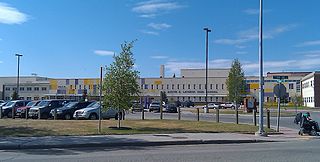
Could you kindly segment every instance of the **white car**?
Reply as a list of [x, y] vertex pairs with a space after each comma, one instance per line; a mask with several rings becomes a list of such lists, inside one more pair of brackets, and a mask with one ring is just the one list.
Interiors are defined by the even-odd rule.
[[230, 108], [235, 109], [235, 104], [231, 102], [225, 102], [227, 103], [222, 103], [221, 106], [223, 108]]
[[[208, 103], [208, 109], [219, 109], [220, 107], [220, 103]], [[207, 106], [205, 105], [202, 107], [204, 108]]]
[[[85, 108], [77, 110], [74, 112], [73, 117], [76, 119], [87, 119], [94, 120], [99, 119], [99, 110], [100, 106], [99, 102], [95, 102], [89, 105]], [[118, 117], [118, 112], [117, 110], [113, 108], [110, 108], [106, 110], [107, 111], [102, 110], [101, 115], [102, 115], [101, 117], [102, 119], [106, 119], [115, 118], [117, 121]], [[121, 116], [120, 117], [121, 119]]]

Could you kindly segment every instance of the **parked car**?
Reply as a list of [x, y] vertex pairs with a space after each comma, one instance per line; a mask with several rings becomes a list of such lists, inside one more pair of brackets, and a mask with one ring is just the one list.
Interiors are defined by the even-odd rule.
[[[92, 103], [92, 101], [86, 101], [84, 102], [70, 102], [66, 104], [62, 107], [56, 109], [57, 120], [58, 119], [62, 119], [69, 120], [73, 118], [73, 115], [75, 111], [86, 107]], [[55, 109], [52, 109], [50, 112], [50, 117], [54, 117], [54, 113]]]
[[0, 107], [4, 106], [9, 102], [2, 102], [1, 104], [0, 102]]
[[173, 113], [177, 113], [177, 108], [176, 104], [168, 104], [166, 107], [166, 112]]
[[37, 106], [40, 102], [40, 100], [38, 101], [30, 101], [26, 106], [17, 108], [16, 113], [15, 115], [20, 117], [21, 118], [26, 116], [26, 112], [28, 112], [31, 107]]
[[222, 103], [221, 106], [223, 108], [230, 108], [235, 109], [235, 104], [231, 102], [225, 102], [227, 103]]
[[42, 100], [37, 106], [30, 108], [28, 115], [28, 117], [33, 118], [38, 118], [39, 110], [40, 112], [40, 117], [41, 119], [45, 119], [49, 118], [50, 114], [50, 111], [55, 108], [61, 107], [65, 104], [71, 101], [69, 100]]
[[13, 114], [12, 113], [12, 109], [14, 109], [14, 113], [17, 109], [18, 108], [26, 106], [29, 101], [25, 100], [16, 100], [14, 101], [10, 101], [4, 106], [2, 106], [2, 116], [8, 116], [6, 117], [11, 118]]
[[[99, 119], [99, 113], [100, 103], [98, 102], [93, 102], [85, 108], [81, 109], [75, 111], [73, 115], [73, 118], [78, 119], [87, 119], [94, 120]], [[104, 119], [108, 119], [115, 118], [117, 121], [118, 119], [118, 112], [117, 110], [113, 108], [110, 108], [105, 111], [103, 109], [101, 113], [101, 118]], [[120, 113], [120, 118], [122, 117], [122, 113]]]
[[[208, 109], [217, 109], [221, 108], [220, 103], [216, 102], [212, 102], [214, 103], [208, 103]], [[205, 105], [202, 107], [204, 108], [207, 106]]]
[[189, 100], [182, 103], [183, 108], [184, 107], [192, 107], [190, 106], [194, 107], [194, 102], [193, 102]]
[[160, 110], [160, 102], [158, 101], [154, 101], [150, 104], [149, 108], [149, 112], [159, 112]]
[[141, 112], [143, 109], [142, 105], [138, 102], [133, 102], [131, 107], [131, 111], [134, 112]]

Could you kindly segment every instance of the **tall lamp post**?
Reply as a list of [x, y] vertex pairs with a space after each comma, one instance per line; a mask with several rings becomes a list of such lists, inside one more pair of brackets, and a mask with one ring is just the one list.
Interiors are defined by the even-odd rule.
[[207, 87], [208, 77], [208, 33], [212, 31], [208, 28], [204, 28], [204, 29], [206, 33], [206, 71], [205, 86], [205, 96], [206, 94], [205, 98], [206, 106], [206, 111], [208, 110], [208, 106], [207, 95], [208, 95], [207, 93], [208, 85]]
[[260, 6], [259, 25], [259, 129], [257, 133], [256, 131], [256, 135], [261, 136], [267, 136], [266, 132], [264, 132], [263, 125], [263, 112], [264, 94], [264, 87], [263, 68], [263, 30], [263, 25], [262, 27], [263, 21], [263, 0], [260, 0]]
[[[15, 54], [15, 55], [17, 58], [17, 82], [16, 95], [18, 98], [16, 99], [19, 99], [19, 78], [20, 64], [20, 57], [24, 55], [19, 54]], [[15, 110], [13, 107], [12, 112], [12, 119], [16, 118], [15, 117], [14, 113], [15, 115]]]

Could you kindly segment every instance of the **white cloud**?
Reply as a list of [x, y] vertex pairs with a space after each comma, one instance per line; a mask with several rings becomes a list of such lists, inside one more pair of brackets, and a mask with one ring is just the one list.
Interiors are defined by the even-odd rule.
[[164, 23], [149, 23], [148, 26], [154, 29], [159, 30], [163, 30], [167, 29], [171, 27], [171, 25]]
[[116, 53], [113, 51], [99, 50], [98, 50], [95, 50], [94, 53], [101, 56], [112, 56]]
[[249, 52], [245, 51], [237, 51], [236, 54], [247, 54]]
[[142, 15], [139, 17], [151, 18], [149, 17], [154, 17], [160, 14], [165, 13], [184, 7], [176, 2], [174, 2], [163, 0], [152, 0], [148, 1], [142, 2], [136, 4], [136, 6], [132, 8], [132, 11], [138, 13]]
[[20, 24], [26, 22], [28, 18], [26, 17], [29, 17], [25, 14], [19, 11], [15, 8], [11, 7], [7, 4], [5, 3], [1, 3], [0, 1], [0, 23], [7, 24]]
[[3, 63], [3, 61], [0, 61], [0, 63]]
[[308, 41], [301, 43], [295, 46], [298, 47], [302, 47], [311, 46], [320, 45], [320, 40], [314, 40], [312, 41]]
[[169, 57], [167, 56], [158, 55], [156, 56], [151, 56], [152, 59], [167, 59]]
[[235, 45], [236, 48], [243, 49], [247, 47], [248, 46], [240, 45]]
[[311, 51], [306, 51], [296, 52], [296, 54], [303, 55], [307, 57], [319, 57], [320, 55], [320, 50], [313, 50]]
[[[222, 39], [218, 39], [214, 41], [215, 43], [220, 44], [230, 45], [234, 45], [238, 48], [241, 47], [239, 48], [243, 47], [242, 44], [245, 43], [258, 39], [258, 36], [259, 32], [257, 27], [242, 31], [241, 31], [236, 34], [237, 38], [233, 39], [224, 38]], [[284, 25], [278, 26], [269, 30], [265, 31], [263, 37], [265, 39], [271, 39], [277, 36], [282, 33], [289, 31], [290, 31], [296, 27], [298, 25], [294, 24], [287, 24], [289, 25]]]
[[156, 36], [160, 34], [159, 33], [154, 31], [142, 30], [141, 32], [145, 34], [154, 35]]

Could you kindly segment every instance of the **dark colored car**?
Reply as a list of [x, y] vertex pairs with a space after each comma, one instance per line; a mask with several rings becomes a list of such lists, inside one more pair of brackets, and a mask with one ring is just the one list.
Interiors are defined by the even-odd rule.
[[[62, 119], [69, 120], [73, 118], [73, 115], [75, 111], [86, 107], [92, 103], [94, 101], [87, 101], [85, 102], [70, 102], [66, 104], [62, 107], [56, 109], [56, 113], [57, 119]], [[50, 113], [50, 117], [54, 117], [54, 113], [55, 109], [52, 109]]]
[[71, 101], [69, 100], [42, 100], [37, 106], [30, 108], [28, 115], [28, 117], [33, 118], [38, 118], [39, 112], [40, 114], [40, 118], [42, 119], [46, 119], [50, 117], [50, 113], [52, 109], [61, 107], [65, 104]]
[[182, 106], [185, 107], [192, 107], [190, 106], [194, 107], [194, 102], [190, 101], [186, 101], [182, 103]]
[[166, 107], [166, 112], [173, 113], [177, 113], [177, 108], [176, 104], [168, 104]]
[[31, 107], [37, 106], [40, 102], [40, 100], [38, 101], [30, 101], [26, 106], [17, 108], [16, 113], [15, 115], [21, 118], [24, 118], [26, 116], [26, 112], [28, 112]]
[[14, 109], [14, 115], [15, 113], [15, 112], [18, 108], [26, 106], [28, 102], [29, 102], [31, 101], [21, 100], [17, 100], [13, 101], [9, 101], [5, 106], [2, 106], [2, 116], [8, 116], [6, 117], [11, 118], [12, 116], [12, 109]]

